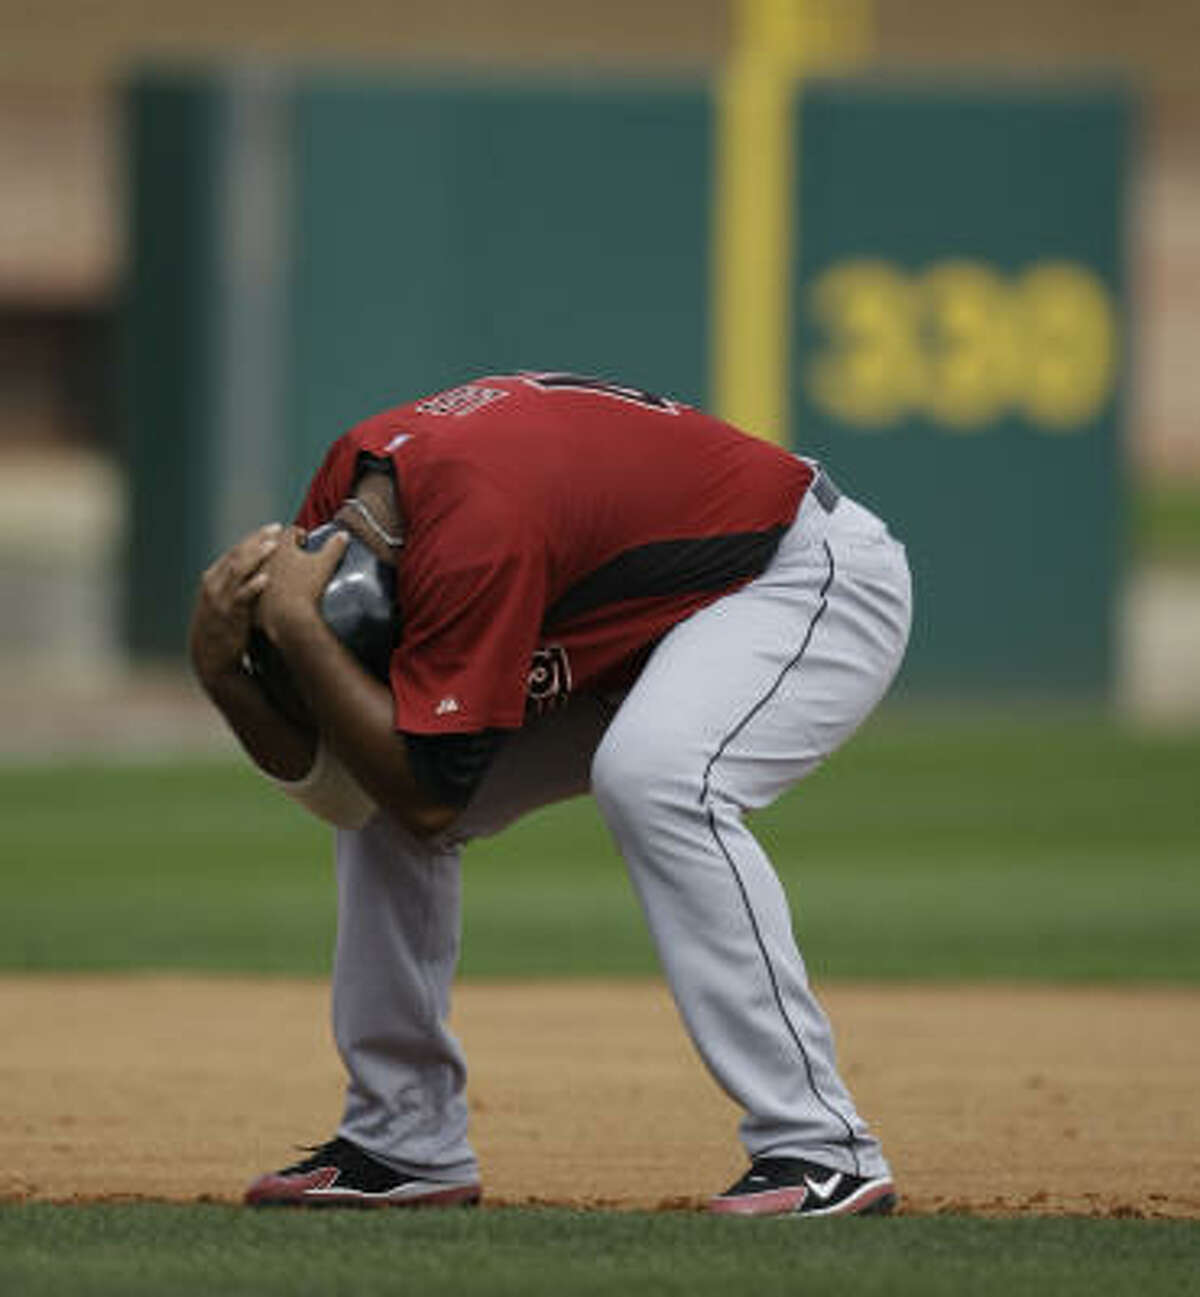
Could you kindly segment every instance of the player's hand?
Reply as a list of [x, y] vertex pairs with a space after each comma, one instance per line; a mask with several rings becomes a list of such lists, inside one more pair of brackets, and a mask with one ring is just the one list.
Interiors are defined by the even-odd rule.
[[270, 523], [256, 529], [223, 554], [203, 573], [193, 611], [189, 635], [189, 648], [196, 674], [204, 684], [239, 670], [251, 628], [253, 608], [267, 582], [266, 563], [279, 546], [284, 531], [280, 523]]
[[317, 605], [321, 595], [342, 557], [350, 538], [346, 532], [338, 531], [326, 540], [319, 550], [309, 551], [300, 547], [305, 535], [302, 529], [294, 527], [285, 534], [264, 565], [264, 584], [254, 608], [254, 621], [278, 645], [282, 645], [290, 632], [319, 617]]

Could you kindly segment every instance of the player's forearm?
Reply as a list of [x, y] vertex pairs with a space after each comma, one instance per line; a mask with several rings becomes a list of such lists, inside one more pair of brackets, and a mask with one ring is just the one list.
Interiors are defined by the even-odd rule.
[[239, 670], [222, 673], [211, 679], [201, 678], [200, 682], [250, 757], [267, 774], [280, 780], [293, 781], [302, 779], [312, 769], [317, 747], [316, 731], [305, 730], [287, 718], [274, 707], [251, 676]]
[[256, 764], [269, 775], [286, 780], [300, 780], [311, 770], [316, 752], [316, 734], [283, 716], [242, 668], [254, 604], [267, 584], [265, 565], [277, 549], [283, 528], [275, 522], [257, 528], [219, 557], [201, 575], [189, 630], [189, 653], [195, 675]]
[[300, 685], [321, 733], [364, 790], [379, 805], [417, 836], [426, 837], [442, 831], [459, 812], [432, 800], [414, 777], [403, 737], [395, 732], [391, 692], [361, 668], [317, 616], [294, 617], [275, 627], [275, 637], [293, 675]]

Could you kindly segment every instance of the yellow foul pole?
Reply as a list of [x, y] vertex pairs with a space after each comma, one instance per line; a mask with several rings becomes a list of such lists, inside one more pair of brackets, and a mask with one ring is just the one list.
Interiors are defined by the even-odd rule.
[[788, 363], [791, 334], [790, 303], [792, 262], [796, 248], [796, 214], [793, 210], [797, 148], [791, 108], [797, 84], [805, 70], [865, 59], [870, 46], [871, 0], [731, 0], [732, 49], [719, 83], [716, 137], [716, 179], [712, 361], [715, 407], [721, 417], [779, 443], [787, 440]]

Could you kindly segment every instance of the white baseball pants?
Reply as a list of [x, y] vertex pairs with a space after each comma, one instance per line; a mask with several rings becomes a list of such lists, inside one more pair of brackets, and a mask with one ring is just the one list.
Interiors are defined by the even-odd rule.
[[674, 997], [691, 1038], [714, 1077], [745, 1112], [740, 1134], [749, 1155], [799, 1156], [860, 1176], [884, 1175], [887, 1163], [838, 1073], [829, 1023], [812, 992], [793, 934], [788, 901], [770, 862], [742, 819], [746, 810], [767, 805], [843, 743], [882, 698], [902, 659], [911, 620], [911, 585], [904, 549], [871, 513], [844, 497], [828, 512], [810, 491], [766, 572], [678, 625], [659, 644], [633, 688], [615, 708], [588, 697], [528, 725], [507, 743], [459, 821], [440, 844], [422, 844], [380, 815], [360, 831], [338, 833], [339, 925], [333, 984], [334, 1033], [350, 1080], [340, 1133], [401, 1172], [450, 1181], [475, 1180], [479, 1171], [468, 1139], [464, 1056], [446, 1023], [460, 932], [459, 844], [497, 831], [531, 809], [591, 790], [629, 870]]

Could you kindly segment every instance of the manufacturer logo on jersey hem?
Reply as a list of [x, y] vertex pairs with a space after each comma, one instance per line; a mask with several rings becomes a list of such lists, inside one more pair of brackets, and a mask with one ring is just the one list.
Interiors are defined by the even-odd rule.
[[440, 716], [458, 713], [461, 709], [461, 705], [458, 699], [452, 694], [441, 699], [438, 703], [435, 709], [435, 715]]

